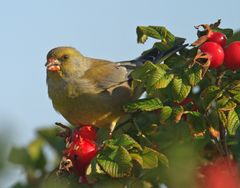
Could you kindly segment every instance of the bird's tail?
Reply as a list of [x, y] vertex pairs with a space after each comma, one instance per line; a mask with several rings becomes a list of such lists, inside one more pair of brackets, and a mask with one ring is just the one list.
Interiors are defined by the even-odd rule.
[[159, 49], [155, 48], [153, 48], [147, 51], [140, 56], [133, 60], [130, 61], [118, 62], [122, 65], [120, 66], [125, 66], [128, 70], [132, 70], [136, 68], [138, 66], [140, 66], [144, 64], [144, 62], [149, 61], [153, 62], [154, 63], [159, 63], [165, 60], [169, 57], [176, 53], [177, 52], [185, 48], [189, 44], [182, 44], [180, 45], [174, 46], [174, 47], [166, 51], [160, 51]]

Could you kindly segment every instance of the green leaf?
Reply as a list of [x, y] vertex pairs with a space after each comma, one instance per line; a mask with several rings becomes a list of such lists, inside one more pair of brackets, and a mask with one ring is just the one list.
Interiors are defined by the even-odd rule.
[[173, 42], [175, 41], [175, 37], [166, 27], [160, 26], [149, 26], [152, 28], [156, 30], [159, 34], [160, 38], [162, 41], [166, 41], [168, 43]]
[[205, 119], [202, 113], [195, 111], [184, 111], [184, 114], [187, 114], [187, 120], [189, 125], [191, 125], [191, 128], [194, 133], [197, 133], [204, 132], [206, 128], [205, 126], [206, 124]]
[[187, 69], [186, 73], [185, 74], [188, 81], [191, 86], [196, 86], [199, 82], [200, 81], [202, 80], [202, 72], [203, 72], [201, 67], [199, 66], [194, 66], [191, 68]]
[[134, 113], [132, 112], [143, 111], [151, 111], [159, 109], [163, 107], [163, 105], [161, 101], [159, 100], [161, 99], [155, 98], [149, 98], [145, 99], [140, 99], [123, 106], [124, 111], [127, 112]]
[[173, 98], [175, 102], [180, 102], [187, 97], [191, 90], [191, 86], [184, 83], [184, 82], [181, 78], [177, 78], [177, 77], [173, 79], [172, 84], [172, 92]]
[[174, 77], [174, 75], [172, 74], [167, 74], [163, 76], [158, 78], [155, 82], [153, 86], [154, 86], [154, 89], [157, 89], [166, 88], [170, 83]]
[[101, 153], [97, 159], [97, 161], [102, 170], [109, 175], [116, 178], [122, 177], [130, 175], [132, 167], [132, 163], [131, 162], [132, 158], [131, 157], [127, 150], [125, 148], [121, 146], [119, 146], [114, 149], [110, 148], [104, 149]]
[[190, 49], [186, 48], [184, 48], [184, 49], [180, 51], [180, 54], [183, 59], [183, 57], [186, 58], [190, 58], [194, 59], [194, 58], [196, 55], [198, 51], [198, 48], [196, 47], [194, 47]]
[[44, 155], [43, 150], [44, 143], [42, 139], [37, 139], [33, 141], [27, 148], [27, 150], [32, 162], [34, 163], [35, 168], [42, 169], [45, 167], [46, 163], [46, 159]]
[[229, 44], [235, 41], [239, 41], [240, 39], [240, 30], [235, 32], [234, 32], [232, 36], [231, 37], [230, 39], [228, 36], [227, 44]]
[[138, 68], [134, 71], [133, 71], [131, 75], [133, 79], [143, 84], [145, 88], [146, 88], [148, 93], [152, 93], [152, 92], [156, 91], [156, 89], [166, 88], [172, 80], [174, 76], [173, 74], [168, 74], [167, 71], [169, 68], [167, 65], [163, 64], [154, 64], [149, 61], [147, 61], [143, 66]]
[[236, 133], [236, 131], [240, 124], [240, 121], [238, 115], [235, 110], [230, 110], [228, 114], [227, 121], [228, 119], [227, 128], [227, 129], [230, 135], [235, 135]]
[[146, 147], [144, 147], [144, 149], [141, 155], [143, 159], [143, 168], [145, 169], [149, 169], [158, 167], [158, 155], [156, 151], [150, 148]]
[[172, 47], [173, 46], [169, 45], [169, 43], [156, 42], [155, 44], [154, 42], [153, 48], [156, 48], [161, 51], [166, 51]]
[[141, 145], [133, 139], [133, 138], [126, 134], [122, 134], [121, 136], [114, 139], [112, 139], [108, 141], [110, 144], [124, 147], [125, 149], [129, 151], [129, 150], [136, 149], [140, 150], [141, 152], [142, 148]]
[[210, 86], [205, 89], [201, 94], [201, 97], [203, 101], [204, 106], [208, 108], [214, 100], [221, 97], [222, 96], [222, 92], [219, 87], [212, 85], [214, 86]]
[[166, 78], [164, 80], [164, 77], [166, 73], [166, 72], [162, 67], [158, 66], [156, 66], [156, 68], [152, 70], [148, 73], [148, 77], [144, 80], [145, 82], [145, 88], [146, 86], [147, 90], [150, 90], [154, 87], [155, 90], [156, 86], [154, 85], [158, 85], [158, 88], [161, 88], [161, 85], [165, 86], [169, 85], [166, 83], [169, 83], [169, 79], [170, 79], [171, 82], [171, 78]]
[[240, 103], [240, 94], [236, 94], [238, 95], [234, 95], [234, 97], [233, 97], [236, 102]]
[[11, 162], [15, 164], [19, 164], [22, 165], [26, 167], [30, 167], [38, 169], [44, 169], [46, 164], [46, 159], [43, 152], [43, 142], [41, 139], [37, 139], [30, 143], [28, 147], [24, 148], [12, 148], [12, 149], [9, 156], [10, 163]]
[[164, 164], [162, 165], [168, 166], [168, 161], [167, 157], [163, 154], [159, 153], [159, 152], [148, 147], [144, 147], [143, 151], [141, 155], [143, 159], [143, 168], [146, 169], [150, 169], [155, 168], [159, 166], [159, 164]]
[[159, 163], [167, 167], [169, 167], [169, 161], [167, 157], [165, 157], [167, 156], [163, 154], [158, 152], [158, 156], [157, 154]]
[[58, 129], [54, 127], [55, 128], [47, 128], [39, 129], [37, 132], [38, 135], [43, 139], [51, 146], [52, 146], [52, 148], [60, 154], [62, 154], [62, 152], [65, 146], [64, 141], [64, 139], [57, 136], [56, 136], [60, 131], [60, 129]]
[[144, 80], [148, 77], [149, 77], [149, 72], [153, 70], [157, 69], [157, 66], [155, 65], [150, 61], [146, 61], [143, 66], [140, 67], [134, 70], [131, 74], [132, 78], [135, 80], [142, 82]]
[[182, 116], [184, 112], [184, 108], [182, 106], [178, 106], [174, 108], [173, 107], [173, 112], [171, 118], [175, 121], [173, 122], [178, 123], [181, 119]]
[[182, 70], [186, 67], [187, 63], [185, 58], [179, 55], [175, 54], [166, 59], [164, 63], [170, 67], [175, 70]]
[[171, 107], [169, 106], [164, 106], [161, 110], [159, 116], [160, 121], [163, 125], [171, 116], [173, 111]]
[[220, 109], [224, 107], [225, 105], [226, 107], [226, 105], [230, 99], [229, 97], [223, 96], [221, 99], [217, 100], [217, 108]]
[[217, 31], [222, 33], [226, 35], [227, 38], [232, 38], [233, 36], [233, 30], [229, 28], [224, 28], [226, 29], [220, 28], [215, 28], [214, 31]]
[[168, 42], [171, 42], [175, 40], [175, 39], [174, 35], [169, 32], [165, 27], [155, 26], [147, 26], [149, 27], [143, 26], [138, 26], [136, 30], [137, 34], [137, 39], [138, 43], [145, 43], [148, 38], [149, 37], [157, 39]]
[[25, 166], [29, 166], [31, 165], [30, 161], [31, 163], [31, 158], [28, 153], [26, 148], [19, 148], [13, 147], [10, 152], [9, 156], [9, 160], [11, 163], [18, 164]]
[[221, 122], [224, 126], [226, 126], [228, 119], [227, 121], [227, 117], [225, 113], [223, 112], [225, 111], [220, 111], [219, 109], [218, 114], [219, 118]]
[[227, 111], [234, 110], [237, 105], [236, 103], [231, 100], [227, 100], [229, 101], [224, 105], [225, 106], [219, 107], [219, 110], [223, 111]]
[[229, 87], [227, 91], [232, 94], [236, 95], [240, 93], [240, 81], [238, 80], [234, 80], [236, 81], [233, 81], [231, 85]]
[[137, 163], [141, 166], [143, 166], [143, 160], [142, 156], [139, 155], [141, 154], [135, 153], [130, 153], [130, 155], [132, 159], [133, 160], [137, 162], [139, 162]]

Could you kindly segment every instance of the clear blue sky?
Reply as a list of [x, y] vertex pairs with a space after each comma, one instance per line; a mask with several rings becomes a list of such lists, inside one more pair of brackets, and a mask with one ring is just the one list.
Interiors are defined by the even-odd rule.
[[63, 118], [55, 112], [47, 95], [47, 90], [45, 80], [46, 75], [44, 66], [46, 54], [51, 48], [62, 45], [73, 46], [80, 50], [84, 55], [116, 61], [130, 59], [136, 57], [144, 50], [151, 46], [150, 41], [145, 45], [137, 44], [135, 30], [136, 26], [141, 25], [161, 25], [165, 26], [176, 35], [187, 38], [189, 43], [196, 39], [195, 30], [192, 26], [204, 23], [211, 23], [220, 18], [222, 19], [222, 27], [230, 27], [236, 29], [240, 28], [240, 17], [239, 12], [240, 0], [217, 1], [201, 0], [202, 1], [184, 0], [167, 1], [155, 0], [144, 1], [138, 0], [123, 0], [119, 1], [107, 0], [96, 1], [90, 0], [86, 1], [80, 0], [47, 0], [35, 1], [25, 0], [17, 1], [9, 0], [1, 2], [0, 11], [0, 49], [1, 59], [0, 63], [1, 67], [0, 80], [1, 84], [0, 101], [0, 130], [3, 134], [11, 127], [15, 130], [13, 143], [21, 146], [27, 144], [34, 136], [34, 131], [38, 128], [44, 126], [49, 126], [57, 121], [64, 122]]

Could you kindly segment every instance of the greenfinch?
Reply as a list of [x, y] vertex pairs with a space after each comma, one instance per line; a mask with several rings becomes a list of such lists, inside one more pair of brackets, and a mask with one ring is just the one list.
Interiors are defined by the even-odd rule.
[[131, 85], [131, 78], [130, 73], [137, 67], [143, 65], [146, 60], [151, 60], [152, 62], [156, 62], [161, 58], [165, 56], [169, 56], [184, 48], [187, 45], [180, 45], [174, 47], [166, 52], [162, 52], [154, 48], [149, 51], [135, 60], [115, 63], [110, 61], [85, 57], [77, 49], [70, 47], [58, 47], [50, 50], [47, 56], [47, 63], [45, 64], [47, 71], [47, 76], [48, 94], [56, 111], [60, 113], [68, 122], [75, 126], [79, 126], [88, 124], [99, 128], [102, 127], [110, 127], [115, 125], [116, 123], [124, 114], [122, 106], [140, 97], [142, 93], [136, 90], [132, 90]]

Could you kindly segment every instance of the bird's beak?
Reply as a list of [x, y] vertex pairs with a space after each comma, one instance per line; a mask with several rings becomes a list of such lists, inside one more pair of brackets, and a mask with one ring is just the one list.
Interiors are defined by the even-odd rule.
[[60, 71], [61, 67], [60, 69], [60, 64], [59, 60], [58, 60], [54, 58], [49, 58], [48, 60], [47, 58], [47, 63], [45, 65], [48, 71], [56, 72]]

